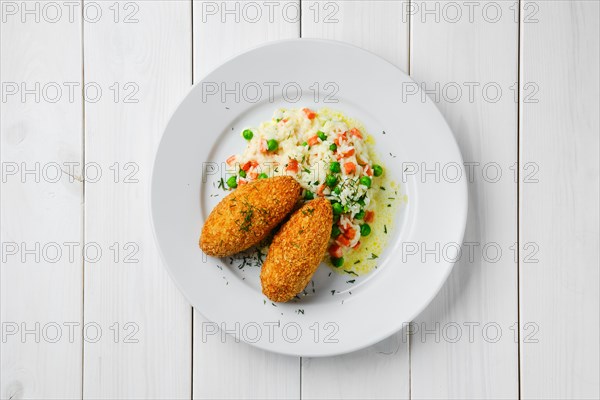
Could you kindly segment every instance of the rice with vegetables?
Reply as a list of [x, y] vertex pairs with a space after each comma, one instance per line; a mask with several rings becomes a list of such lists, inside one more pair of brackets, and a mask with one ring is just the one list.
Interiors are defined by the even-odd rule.
[[241, 133], [248, 146], [242, 154], [233, 155], [227, 159], [227, 164], [237, 172], [226, 180], [228, 187], [235, 188], [253, 180], [280, 175], [289, 175], [295, 178], [303, 188], [303, 198], [308, 201], [318, 196], [326, 198], [331, 202], [334, 214], [334, 222], [328, 250], [333, 267], [341, 267], [349, 257], [360, 249], [362, 243], [371, 233], [376, 216], [377, 200], [382, 182], [383, 168], [375, 162], [372, 150], [372, 140], [360, 124], [338, 112], [323, 108], [318, 112], [306, 108], [302, 109], [277, 109], [271, 120], [261, 123], [259, 127], [246, 129]]

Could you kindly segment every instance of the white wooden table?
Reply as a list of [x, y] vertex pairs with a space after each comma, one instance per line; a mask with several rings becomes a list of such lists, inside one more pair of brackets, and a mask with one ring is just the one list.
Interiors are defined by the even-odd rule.
[[[0, 398], [150, 398], [599, 398], [599, 392], [599, 12], [599, 1], [311, 1], [229, 2], [216, 1], [1, 1], [1, 104], [2, 189], [1, 194], [1, 311], [2, 329]], [[454, 131], [470, 174], [468, 222], [462, 256], [439, 295], [407, 330], [362, 351], [334, 358], [302, 359], [268, 353], [217, 335], [202, 339], [201, 318], [178, 292], [160, 261], [152, 235], [147, 204], [149, 176], [154, 152], [168, 116], [193, 83], [228, 58], [265, 41], [297, 37], [334, 39], [359, 45], [392, 62], [424, 86]]]

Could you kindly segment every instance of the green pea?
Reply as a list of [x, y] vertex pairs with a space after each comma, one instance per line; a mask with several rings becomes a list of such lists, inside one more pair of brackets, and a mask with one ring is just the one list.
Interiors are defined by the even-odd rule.
[[314, 199], [314, 195], [313, 192], [306, 190], [304, 194], [304, 199], [306, 200], [310, 200]]
[[371, 178], [367, 176], [362, 176], [359, 181], [360, 183], [368, 188], [372, 187], [371, 186]]
[[360, 230], [361, 236], [368, 236], [371, 232], [371, 228], [368, 224], [364, 223], [366, 224], [361, 225]]
[[336, 224], [332, 226], [332, 229], [331, 236], [334, 238], [338, 237], [341, 233], [341, 231], [337, 224]]
[[364, 210], [360, 210], [360, 212], [355, 215], [355, 218], [358, 219], [363, 219], [365, 215], [365, 211]]
[[258, 175], [258, 179], [264, 179], [268, 178], [268, 175], [266, 173], [262, 173]]
[[323, 132], [318, 130], [317, 135], [322, 141], [325, 141], [327, 139], [327, 135]]
[[381, 176], [383, 173], [383, 168], [379, 165], [373, 165], [373, 168], [372, 166], [374, 176], [377, 177]]
[[330, 187], [330, 188], [334, 187], [337, 183], [337, 181], [338, 181], [336, 177], [332, 175], [327, 175], [326, 180], [326, 185]]
[[335, 215], [339, 215], [343, 213], [343, 207], [340, 203], [336, 202], [332, 204], [332, 208], [334, 216]]
[[339, 162], [331, 162], [329, 168], [331, 172], [337, 173], [341, 172], [341, 167]]
[[247, 175], [246, 172], [247, 171], [241, 170], [239, 172], [240, 177], [245, 178], [246, 178]]
[[329, 147], [329, 149], [333, 152], [335, 152], [337, 149], [337, 145], [335, 144], [331, 144]]
[[304, 146], [308, 146], [308, 143], [305, 141], [300, 145]]
[[242, 134], [245, 140], [251, 140], [253, 137], [253, 132], [249, 129], [245, 129]]
[[340, 186], [336, 187], [335, 186], [334, 192], [335, 194], [340, 195], [341, 193], [341, 189], [338, 187]]
[[338, 268], [342, 266], [344, 264], [344, 260], [343, 257], [337, 258], [332, 256], [331, 261], [334, 267]]
[[270, 139], [269, 141], [268, 139], [267, 145], [268, 151], [273, 151], [277, 150], [278, 146], [278, 142], [274, 139]]
[[235, 175], [228, 178], [227, 183], [228, 187], [232, 188], [236, 188], [238, 186], [237, 184], [237, 180]]

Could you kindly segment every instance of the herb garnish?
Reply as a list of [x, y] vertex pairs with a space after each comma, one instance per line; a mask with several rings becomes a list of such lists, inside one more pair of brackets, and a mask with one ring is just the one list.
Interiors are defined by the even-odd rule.
[[247, 203], [246, 204], [248, 208], [245, 210], [241, 212], [244, 216], [244, 220], [240, 226], [240, 230], [246, 232], [248, 232], [252, 224], [252, 217], [254, 213], [254, 208], [251, 204]]

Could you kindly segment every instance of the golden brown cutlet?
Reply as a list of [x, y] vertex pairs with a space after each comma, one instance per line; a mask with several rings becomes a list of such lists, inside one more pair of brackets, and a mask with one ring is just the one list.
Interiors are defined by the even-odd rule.
[[277, 302], [285, 302], [291, 299], [305, 288], [318, 267], [326, 251], [333, 221], [332, 209], [329, 201], [323, 198], [318, 198], [307, 203], [294, 213], [275, 235], [260, 274], [263, 292], [270, 300]]
[[238, 188], [223, 199], [212, 211], [206, 221], [202, 231], [199, 243], [201, 249], [208, 255], [219, 257], [228, 256], [243, 251], [260, 242], [291, 212], [301, 193], [301, 187], [294, 178], [287, 176], [280, 176], [266, 179], [259, 179]]

